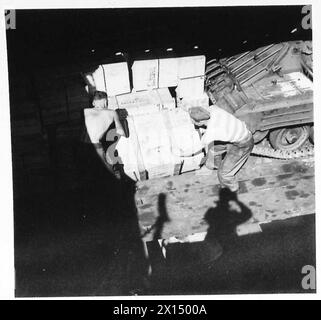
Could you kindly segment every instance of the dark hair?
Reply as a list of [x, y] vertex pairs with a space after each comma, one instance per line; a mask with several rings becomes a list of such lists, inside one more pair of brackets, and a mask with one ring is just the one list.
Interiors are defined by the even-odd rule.
[[92, 101], [98, 100], [107, 99], [107, 95], [106, 92], [100, 91], [95, 91], [93, 95], [93, 97]]

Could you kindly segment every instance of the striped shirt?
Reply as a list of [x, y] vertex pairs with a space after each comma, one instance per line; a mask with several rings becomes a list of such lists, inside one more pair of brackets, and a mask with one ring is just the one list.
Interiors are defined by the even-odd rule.
[[214, 141], [220, 141], [225, 142], [236, 143], [240, 142], [248, 137], [250, 133], [244, 122], [238, 119], [233, 115], [222, 109], [217, 106], [212, 106], [211, 111], [210, 118], [207, 124], [207, 128], [201, 140], [201, 141], [204, 146], [208, 145]]

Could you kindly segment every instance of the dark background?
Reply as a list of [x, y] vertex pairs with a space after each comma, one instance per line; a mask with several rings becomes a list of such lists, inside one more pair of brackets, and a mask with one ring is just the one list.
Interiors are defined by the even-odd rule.
[[[49, 10], [16, 10], [16, 30], [7, 30], [14, 191], [16, 296], [107, 295], [127, 294], [130, 290], [141, 286], [141, 274], [144, 269], [144, 261], [131, 185], [121, 186], [121, 193], [117, 183], [110, 176], [106, 188], [109, 193], [101, 202], [102, 194], [96, 189], [90, 201], [83, 198], [79, 174], [75, 165], [79, 159], [79, 138], [82, 128], [81, 111], [89, 105], [89, 98], [80, 73], [100, 63], [120, 60], [114, 53], [121, 51], [127, 53], [129, 62], [135, 59], [196, 54], [206, 54], [207, 59], [224, 57], [276, 42], [294, 40], [311, 40], [312, 30], [302, 30], [302, 6], [261, 7], [156, 8], [132, 9]], [[221, 282], [216, 292], [254, 292], [296, 291], [291, 274], [281, 282], [272, 272], [234, 286], [228, 280]], [[273, 235], [275, 249], [270, 252], [273, 256], [287, 240], [290, 244], [298, 231], [309, 241], [301, 244], [299, 257], [312, 250], [309, 246], [313, 240], [308, 237], [310, 226], [291, 232], [286, 240], [280, 232]], [[197, 278], [189, 288], [172, 285], [171, 292], [213, 292], [213, 288], [204, 286], [207, 282], [206, 277], [199, 287]], [[173, 280], [168, 278], [162, 281], [157, 293], [170, 293], [165, 285]], [[253, 241], [252, 237], [244, 247], [246, 252]], [[286, 274], [286, 266], [276, 272]], [[236, 278], [242, 268], [234, 271]], [[234, 267], [242, 262], [232, 262]], [[144, 49], [150, 49], [151, 53], [145, 53]], [[171, 46], [174, 52], [166, 51]], [[291, 33], [296, 27], [298, 32]], [[261, 261], [262, 267], [267, 262]], [[189, 272], [186, 277], [191, 280]]]
[[[118, 51], [128, 52], [134, 55], [139, 55], [146, 49], [150, 49], [158, 54], [163, 54], [166, 48], [173, 47], [176, 53], [186, 54], [195, 44], [211, 58], [237, 53], [269, 43], [299, 39], [311, 39], [311, 30], [305, 30], [301, 28], [302, 12], [302, 6], [263, 6], [257, 7], [246, 6], [242, 7], [218, 7], [119, 9], [53, 10], [17, 10], [16, 23], [17, 30], [7, 32], [8, 48], [8, 53], [10, 68], [26, 66], [35, 67], [57, 65], [67, 65], [94, 59], [108, 58]], [[289, 33], [295, 28], [299, 30], [293, 34]]]

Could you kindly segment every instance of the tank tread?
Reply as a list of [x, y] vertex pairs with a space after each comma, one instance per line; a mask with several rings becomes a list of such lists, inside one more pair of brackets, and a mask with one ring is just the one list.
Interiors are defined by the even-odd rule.
[[292, 159], [304, 158], [313, 157], [314, 155], [314, 146], [310, 143], [308, 143], [296, 150], [288, 151], [280, 150], [276, 150], [269, 146], [265, 146], [255, 145], [253, 149], [252, 154], [271, 158], [280, 159], [285, 159], [283, 160]]

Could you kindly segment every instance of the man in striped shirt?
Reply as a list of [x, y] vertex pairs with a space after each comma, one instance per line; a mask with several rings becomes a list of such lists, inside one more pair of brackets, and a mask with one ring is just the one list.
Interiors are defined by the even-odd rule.
[[[218, 170], [218, 177], [221, 185], [228, 188], [234, 192], [238, 191], [239, 185], [235, 176], [236, 174], [246, 162], [254, 146], [254, 143], [252, 134], [244, 122], [238, 119], [233, 115], [215, 105], [211, 107], [210, 117], [209, 120], [202, 121], [198, 121], [200, 110], [198, 107], [193, 107], [188, 110], [194, 123], [198, 126], [206, 125], [207, 127], [205, 132], [201, 140], [202, 143], [207, 150], [207, 155], [206, 166], [214, 170], [214, 157], [221, 157], [221, 155], [214, 155], [214, 142], [223, 142], [226, 154], [223, 160], [219, 161]], [[217, 153], [217, 149], [215, 145], [215, 150]]]

